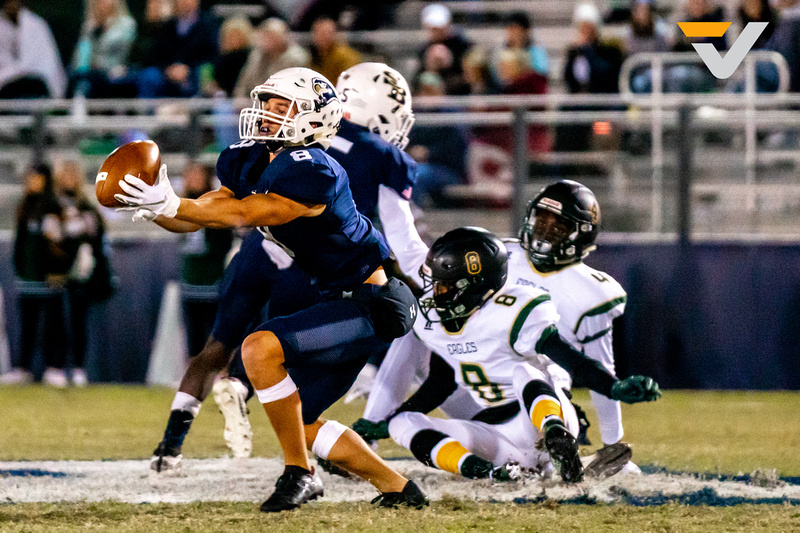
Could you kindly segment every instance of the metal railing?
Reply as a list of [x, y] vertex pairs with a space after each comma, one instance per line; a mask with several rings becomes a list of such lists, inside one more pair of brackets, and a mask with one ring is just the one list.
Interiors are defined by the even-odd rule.
[[[664, 98], [663, 86], [665, 79], [665, 67], [669, 65], [703, 64], [702, 58], [695, 52], [683, 53], [649, 53], [637, 54], [626, 59], [621, 68], [619, 87], [623, 98], [642, 107], [650, 107], [655, 111], [651, 125], [653, 170], [652, 177], [653, 187], [651, 231], [660, 231], [663, 226], [663, 172], [665, 158], [663, 144], [664, 128], [660, 111], [669, 104]], [[756, 119], [755, 115], [757, 90], [756, 75], [756, 65], [760, 62], [769, 62], [775, 65], [778, 70], [778, 87], [774, 96], [780, 98], [787, 93], [790, 81], [790, 72], [785, 58], [777, 52], [765, 51], [750, 51], [744, 61], [745, 84], [743, 93], [745, 118], [746, 181], [748, 188], [747, 208], [750, 213], [755, 209], [755, 168], [757, 160], [756, 147]], [[652, 92], [648, 98], [638, 99], [638, 95], [631, 90], [631, 74], [639, 67], [649, 67], [652, 77]], [[690, 103], [687, 97], [682, 106], [696, 104], [697, 100]]]
[[[679, 128], [681, 108], [713, 107], [722, 110], [719, 116], [699, 117], [695, 113], [691, 120], [705, 128], [743, 128], [746, 136], [745, 179], [748, 209], [754, 209], [756, 194], [755, 166], [759, 162], [755, 134], [760, 129], [776, 126], [800, 126], [800, 113], [786, 110], [791, 106], [800, 106], [800, 95], [781, 93], [755, 95], [752, 67], [762, 56], [754, 52], [754, 57], [745, 65], [751, 77], [744, 94], [665, 94], [657, 90], [652, 94], [634, 94], [627, 89], [618, 95], [576, 95], [558, 94], [519, 96], [482, 96], [414, 98], [418, 125], [508, 126], [514, 130], [514, 145], [508, 147], [514, 179], [511, 199], [510, 228], [515, 229], [521, 220], [527, 198], [522, 188], [529, 179], [530, 160], [549, 156], [529, 153], [527, 145], [527, 127], [531, 125], [558, 126], [572, 124], [590, 125], [597, 121], [608, 122], [628, 131], [649, 131], [653, 137], [651, 189], [650, 232], [665, 232], [663, 205], [665, 194], [663, 175], [666, 158], [663, 142], [664, 130]], [[103, 132], [121, 132], [135, 127], [149, 133], [168, 127], [188, 131], [181, 153], [197, 156], [203, 147], [197, 132], [200, 128], [236, 125], [238, 108], [251, 105], [249, 100], [234, 101], [195, 98], [191, 99], [119, 100], [90, 100], [86, 102], [87, 116], [72, 116], [72, 100], [44, 100], [0, 101], [0, 132], [8, 133], [21, 128], [34, 129], [33, 142], [27, 145], [0, 145], [0, 159], [11, 160], [15, 165], [27, 164], [25, 152], [29, 154], [28, 160], [46, 158], [48, 150], [55, 150], [45, 140], [49, 131], [73, 143], [80, 134]], [[630, 62], [623, 71], [623, 89], [629, 85]], [[233, 111], [223, 115], [213, 114], [222, 103]], [[654, 58], [639, 58], [638, 61], [655, 61]], [[159, 109], [170, 109], [170, 113], [159, 113]], [[661, 56], [661, 69], [667, 61]], [[680, 142], [691, 142], [688, 137]]]

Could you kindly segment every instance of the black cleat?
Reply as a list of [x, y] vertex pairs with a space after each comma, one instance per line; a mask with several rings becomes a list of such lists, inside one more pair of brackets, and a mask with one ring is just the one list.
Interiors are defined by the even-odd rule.
[[420, 509], [430, 505], [429, 499], [423, 491], [413, 481], [409, 480], [406, 484], [401, 492], [382, 493], [370, 502], [380, 507], [392, 508], [405, 507]]
[[598, 478], [604, 478], [609, 477], [619, 472], [632, 459], [632, 451], [630, 445], [619, 441], [618, 443], [606, 446], [598, 450], [591, 458], [591, 460], [584, 470], [587, 476]]
[[159, 474], [179, 474], [181, 470], [182, 458], [181, 449], [178, 447], [167, 447], [162, 440], [154, 451], [150, 463], [150, 469]]
[[544, 434], [544, 440], [545, 446], [556, 469], [565, 483], [577, 483], [583, 480], [583, 467], [579, 457], [577, 440], [567, 430], [562, 424], [550, 424], [545, 427]]
[[322, 483], [318, 475], [308, 472], [301, 473], [294, 469], [288, 469], [277, 479], [275, 491], [260, 507], [261, 512], [277, 512], [294, 509], [307, 502], [318, 498], [324, 495]]

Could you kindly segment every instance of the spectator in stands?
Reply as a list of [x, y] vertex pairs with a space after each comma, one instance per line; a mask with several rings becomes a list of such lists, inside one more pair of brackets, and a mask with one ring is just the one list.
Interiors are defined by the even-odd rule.
[[320, 73], [334, 83], [343, 71], [361, 62], [361, 55], [355, 50], [346, 44], [340, 42], [336, 22], [326, 17], [321, 17], [314, 22], [311, 29], [311, 61], [310, 68]]
[[0, 98], [63, 97], [66, 91], [67, 78], [53, 35], [46, 21], [26, 8], [21, 0], [0, 0]]
[[[684, 22], [726, 22], [725, 12], [721, 6], [715, 5], [714, 0], [687, 0], [685, 5], [683, 11], [678, 14], [678, 21]], [[688, 38], [680, 31], [676, 31], [677, 38], [673, 47], [675, 51], [693, 51], [692, 43], [712, 43], [718, 51], [722, 51], [727, 50], [727, 42], [725, 34], [719, 37], [698, 37]]]
[[225, 96], [229, 97], [233, 95], [234, 88], [250, 53], [251, 37], [254, 29], [247, 18], [234, 17], [224, 21], [221, 27], [219, 45], [220, 54], [213, 63], [204, 65], [201, 69], [201, 86], [203, 94], [210, 96], [214, 95], [221, 91]]
[[564, 72], [564, 77], [570, 93], [589, 93], [593, 94], [618, 92], [618, 80], [621, 66], [624, 58], [619, 47], [600, 40], [601, 15], [597, 7], [592, 4], [579, 4], [575, 9], [574, 20], [577, 30], [577, 38], [575, 44], [569, 48]]
[[[428, 34], [428, 41], [419, 55], [422, 67], [415, 79], [424, 71], [438, 74], [445, 82], [448, 94], [466, 94], [469, 88], [463, 78], [462, 63], [463, 57], [473, 44], [463, 36], [460, 30], [451, 24], [451, 13], [443, 4], [430, 4], [422, 10], [422, 23]], [[448, 50], [449, 54], [444, 52], [443, 47]]]
[[[202, 228], [198, 232], [181, 234], [181, 292], [189, 353], [194, 354], [200, 353], [212, 329], [217, 309], [217, 285], [222, 278], [226, 257], [232, 245], [233, 235], [231, 228], [220, 229]], [[210, 167], [196, 162], [189, 162], [184, 169], [183, 174], [184, 198], [197, 198], [215, 189], [212, 183], [213, 176]]]
[[110, 265], [105, 240], [105, 225], [102, 217], [94, 205], [87, 197], [84, 189], [85, 173], [80, 163], [74, 160], [67, 160], [56, 166], [55, 183], [58, 201], [60, 205], [63, 231], [63, 247], [71, 266], [68, 274], [66, 286], [69, 308], [69, 339], [72, 355], [72, 383], [77, 386], [86, 386], [88, 382], [85, 367], [88, 317], [91, 304], [108, 299], [113, 291]]
[[654, 53], [668, 52], [670, 47], [666, 25], [663, 20], [657, 17], [654, 9], [653, 0], [634, 0], [632, 5], [630, 23], [626, 37], [626, 54], [631, 55], [642, 53]]
[[[515, 95], [523, 95], [546, 94], [548, 89], [548, 81], [546, 77], [533, 70], [528, 52], [520, 49], [509, 49], [501, 52], [498, 58], [498, 77], [502, 94]], [[542, 152], [549, 150], [550, 146], [549, 138], [546, 127], [542, 125], [533, 125], [529, 127], [528, 150]], [[505, 128], [507, 140], [499, 145], [505, 149], [513, 145], [513, 140], [510, 129]]]
[[269, 18], [260, 25], [256, 33], [254, 46], [240, 75], [234, 91], [234, 97], [249, 98], [250, 91], [256, 86], [264, 82], [274, 73], [285, 68], [294, 67], [308, 67], [310, 60], [310, 53], [291, 39], [288, 26], [284, 21], [278, 18]]
[[[417, 182], [413, 190], [413, 201], [422, 208], [445, 204], [444, 189], [449, 185], [464, 183], [466, 171], [467, 135], [461, 126], [426, 126], [416, 125], [409, 134], [409, 146], [406, 151], [418, 163]], [[420, 96], [441, 96], [445, 94], [445, 83], [438, 75], [428, 72], [423, 72], [417, 82], [418, 89], [416, 94]]]
[[130, 15], [125, 0], [89, 0], [86, 4], [86, 14], [80, 38], [74, 52], [71, 67], [71, 92], [91, 98], [105, 98], [117, 96], [113, 83], [123, 78], [125, 74], [130, 51], [136, 36], [136, 22]]
[[531, 68], [537, 73], [543, 76], [549, 76], [549, 59], [545, 47], [540, 45], [535, 44], [531, 32], [532, 24], [529, 15], [525, 12], [517, 12], [509, 15], [506, 20], [505, 25], [506, 39], [505, 37], [504, 49], [508, 49], [513, 50], [518, 49], [528, 52], [530, 61]]
[[213, 62], [217, 56], [218, 28], [212, 16], [201, 11], [199, 7], [199, 0], [174, 0], [173, 7], [174, 16], [165, 22], [161, 32], [157, 35], [151, 57], [145, 59], [147, 67], [139, 73], [137, 80], [139, 96], [147, 98], [158, 97], [185, 97], [197, 95], [199, 88], [199, 73], [202, 65]]
[[[597, 94], [618, 92], [618, 81], [623, 59], [623, 54], [619, 46], [613, 43], [602, 41], [600, 37], [602, 19], [599, 10], [594, 4], [583, 3], [576, 6], [573, 18], [577, 33], [576, 41], [568, 50], [564, 73], [564, 78], [570, 93], [574, 94], [583, 93]], [[590, 149], [592, 130], [592, 125], [562, 125], [556, 127], [556, 136], [555, 143], [557, 151], [584, 151]], [[603, 107], [565, 107], [564, 110], [597, 110]]]
[[456, 69], [453, 64], [454, 58], [452, 52], [443, 43], [438, 43], [427, 47], [424, 58], [423, 67], [419, 74], [415, 77], [414, 86], [418, 86], [417, 81], [422, 73], [429, 73], [434, 74], [441, 78], [445, 84], [445, 94], [452, 95], [460, 95], [469, 94], [470, 87], [464, 76], [462, 68]]
[[751, 49], [763, 49], [774, 32], [778, 22], [778, 18], [777, 13], [768, 0], [741, 0], [737, 12], [738, 20], [742, 29], [750, 22], [767, 22], [768, 25], [761, 34]]
[[134, 67], [140, 67], [149, 65], [155, 55], [156, 41], [166, 23], [172, 16], [172, 0], [147, 0], [145, 6], [144, 19], [139, 25], [137, 32], [137, 36], [130, 53], [129, 64]]
[[34, 354], [40, 343], [46, 369], [42, 378], [46, 383], [62, 387], [67, 385], [65, 372], [65, 348], [62, 341], [65, 336], [62, 291], [70, 265], [68, 255], [64, 249], [64, 236], [61, 218], [61, 209], [56, 195], [50, 166], [41, 164], [30, 167], [25, 176], [25, 194], [18, 208], [16, 234], [13, 257], [14, 270], [19, 281], [19, 314], [21, 326], [19, 359], [11, 372], [3, 376], [0, 382], [7, 384], [32, 382], [34, 375]]
[[462, 68], [464, 76], [464, 81], [469, 85], [468, 93], [474, 95], [490, 95], [499, 93], [499, 88], [492, 71], [487, 54], [481, 47], [475, 46], [466, 53], [462, 61]]
[[[789, 92], [800, 93], [800, 0], [781, 0], [777, 6], [780, 11], [780, 15], [773, 34], [765, 45], [764, 49], [779, 52], [787, 61], [790, 73], [790, 81]], [[769, 91], [778, 88], [778, 77], [777, 70], [769, 64], [759, 64], [758, 75], [759, 90]]]

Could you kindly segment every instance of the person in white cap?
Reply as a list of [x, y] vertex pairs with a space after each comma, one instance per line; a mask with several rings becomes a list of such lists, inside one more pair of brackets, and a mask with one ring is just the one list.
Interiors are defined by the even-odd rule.
[[[425, 70], [426, 59], [429, 55], [429, 49], [438, 45], [443, 45], [451, 52], [452, 60], [447, 68], [436, 73], [446, 80], [449, 93], [462, 94], [467, 94], [467, 84], [463, 82], [462, 59], [468, 50], [472, 47], [472, 43], [464, 37], [460, 29], [453, 25], [451, 13], [443, 4], [430, 4], [423, 9], [421, 15], [422, 26], [428, 31], [428, 41], [419, 54], [420, 64], [423, 65], [415, 78]], [[462, 80], [461, 84], [456, 80]]]
[[576, 6], [573, 19], [577, 32], [577, 37], [575, 43], [568, 51], [567, 59], [564, 76], [569, 89], [570, 93], [613, 93], [618, 92], [618, 79], [623, 57], [621, 50], [617, 47], [605, 44], [600, 41], [600, 31], [602, 24], [602, 18], [598, 9], [594, 4], [582, 3]]

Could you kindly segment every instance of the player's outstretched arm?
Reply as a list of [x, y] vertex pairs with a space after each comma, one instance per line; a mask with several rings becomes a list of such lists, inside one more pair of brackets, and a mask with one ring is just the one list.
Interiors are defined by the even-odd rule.
[[[297, 218], [319, 216], [324, 210], [326, 205], [311, 205], [295, 201], [273, 193], [263, 194], [254, 194], [240, 200], [235, 198], [230, 190], [221, 188], [222, 194], [214, 195], [206, 195], [197, 199], [179, 198], [175, 193], [166, 175], [166, 165], [162, 165], [157, 182], [153, 185], [149, 185], [137, 177], [128, 174], [120, 185], [126, 195], [115, 195], [116, 199], [130, 208], [159, 215], [163, 225], [170, 225], [162, 219], [174, 219], [201, 227], [219, 228], [268, 226], [285, 224]], [[171, 226], [176, 232], [186, 228], [191, 231], [193, 226], [175, 224]]]
[[607, 397], [627, 403], [635, 403], [649, 401], [654, 401], [661, 397], [661, 393], [657, 383], [651, 378], [643, 376], [631, 376], [622, 380], [618, 379], [604, 369], [601, 363], [587, 357], [582, 353], [576, 350], [560, 336], [554, 327], [543, 335], [537, 350], [568, 371], [573, 376], [574, 386], [584, 386]]

